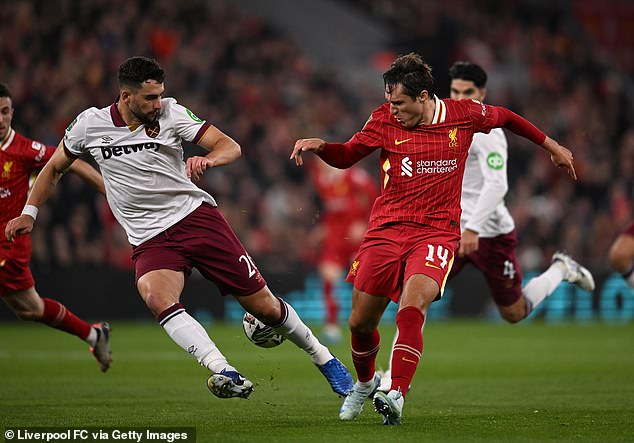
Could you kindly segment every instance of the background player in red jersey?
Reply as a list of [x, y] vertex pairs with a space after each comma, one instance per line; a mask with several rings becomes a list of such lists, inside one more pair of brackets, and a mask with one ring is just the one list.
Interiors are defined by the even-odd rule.
[[324, 162], [314, 162], [311, 169], [311, 177], [322, 204], [322, 210], [319, 229], [320, 239], [319, 272], [323, 286], [323, 292], [326, 315], [323, 339], [332, 343], [341, 341], [341, 332], [338, 319], [339, 311], [339, 303], [334, 294], [334, 287], [344, 270], [348, 268], [354, 255], [360, 244], [367, 226], [367, 219], [372, 205], [379, 192], [375, 182], [363, 168], [351, 168], [344, 170], [330, 168]]
[[375, 110], [362, 129], [346, 143], [327, 143], [320, 138], [301, 139], [297, 141], [290, 157], [299, 165], [303, 164], [302, 152], [312, 151], [333, 167], [347, 168], [379, 148], [383, 190], [372, 210], [368, 230], [348, 275], [348, 280], [354, 283], [350, 320], [352, 356], [359, 380], [342, 405], [339, 416], [343, 420], [351, 420], [359, 416], [365, 400], [375, 392], [381, 380], [374, 368], [381, 339], [377, 328], [390, 299], [400, 305], [396, 319], [398, 337], [392, 355], [392, 386], [388, 394], [376, 392], [372, 399], [385, 424], [400, 424], [405, 395], [420, 360], [423, 346], [422, 331], [425, 315], [430, 304], [441, 297], [460, 237], [460, 194], [466, 158], [475, 132], [487, 132], [496, 127], [505, 127], [543, 147], [550, 155], [554, 165], [567, 168], [570, 176], [576, 180], [572, 153], [542, 132], [525, 119], [504, 108], [486, 105], [474, 100], [440, 100], [434, 94], [434, 83], [430, 68], [419, 55], [412, 53], [398, 58], [383, 75], [387, 103]]
[[611, 265], [617, 272], [621, 273], [624, 279], [629, 286], [634, 288], [634, 220], [617, 238], [612, 245], [609, 254], [609, 260]]
[[[88, 343], [103, 372], [109, 368], [111, 359], [109, 344], [109, 326], [107, 322], [98, 323], [91, 325], [76, 316], [58, 301], [48, 298], [41, 298], [34, 287], [34, 282], [29, 266], [31, 251], [31, 240], [29, 235], [22, 235], [13, 242], [7, 241], [5, 237], [0, 238], [0, 297], [11, 310], [22, 320], [38, 321], [47, 325], [75, 335]], [[5, 84], [0, 83], [0, 162], [2, 169], [0, 180], [0, 226], [3, 231], [7, 222], [19, 215], [26, 202], [30, 181], [35, 172], [46, 164], [55, 151], [55, 147], [45, 145], [29, 139], [14, 131], [11, 126], [14, 111], [11, 92]], [[70, 169], [105, 194], [104, 182], [98, 172], [87, 163], [81, 161], [75, 163]]]

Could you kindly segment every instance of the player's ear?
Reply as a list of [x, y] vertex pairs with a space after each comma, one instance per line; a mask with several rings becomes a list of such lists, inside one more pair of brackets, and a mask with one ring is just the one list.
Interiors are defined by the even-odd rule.
[[480, 101], [483, 102], [486, 96], [487, 90], [486, 88], [481, 88], [480, 90], [481, 96]]
[[122, 88], [120, 91], [120, 98], [123, 102], [127, 102], [131, 96], [132, 95], [129, 89], [125, 88]]
[[418, 102], [422, 103], [429, 98], [429, 94], [427, 90], [422, 90], [418, 96], [417, 99]]

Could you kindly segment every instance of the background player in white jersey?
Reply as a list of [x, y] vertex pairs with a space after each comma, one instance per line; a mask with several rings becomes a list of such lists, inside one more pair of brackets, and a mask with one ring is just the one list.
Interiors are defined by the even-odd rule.
[[[194, 267], [216, 284], [223, 295], [233, 295], [245, 309], [304, 350], [327, 379], [334, 392], [343, 395], [352, 388], [352, 379], [348, 370], [314, 336], [290, 305], [273, 295], [250, 257], [218, 209], [212, 197], [192, 183], [191, 179], [198, 180], [207, 169], [231, 163], [241, 155], [240, 145], [220, 130], [195, 116], [192, 112], [171, 98], [164, 98], [164, 71], [155, 60], [134, 56], [121, 64], [118, 74], [120, 95], [113, 105], [101, 109], [91, 108], [81, 113], [67, 129], [59, 148], [39, 176], [21, 216], [9, 222], [6, 229], [6, 237], [12, 241], [18, 234], [31, 232], [38, 207], [45, 201], [63, 171], [82, 153], [88, 151], [99, 164], [106, 185], [108, 201], [114, 215], [125, 230], [132, 245], [139, 293], [160, 324], [174, 341], [212, 372], [207, 381], [211, 393], [221, 398], [236, 397], [248, 398], [254, 385], [230, 365], [200, 324], [185, 311], [179, 300], [187, 277]], [[183, 161], [182, 140], [191, 141], [211, 152], [205, 156], [196, 156]]]
[[[494, 128], [488, 134], [475, 132], [466, 163], [461, 198], [461, 241], [449, 278], [456, 276], [466, 264], [471, 263], [484, 274], [492, 296], [502, 317], [510, 323], [516, 323], [527, 317], [562, 281], [569, 281], [588, 291], [594, 290], [594, 279], [589, 271], [563, 252], [553, 254], [551, 266], [543, 273], [533, 278], [522, 289], [522, 277], [516, 254], [517, 242], [514, 221], [504, 202], [508, 187], [507, 172], [508, 146], [506, 136], [501, 128]], [[487, 74], [479, 65], [459, 60], [450, 69], [450, 99], [473, 99], [483, 102], [486, 95]], [[382, 374], [380, 390], [388, 391], [390, 386], [390, 369]]]

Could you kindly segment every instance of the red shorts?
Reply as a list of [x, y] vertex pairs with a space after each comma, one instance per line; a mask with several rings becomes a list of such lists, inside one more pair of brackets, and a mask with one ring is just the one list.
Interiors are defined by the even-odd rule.
[[624, 230], [623, 234], [631, 236], [634, 236], [634, 221]]
[[132, 259], [134, 260], [137, 280], [146, 273], [154, 270], [165, 269], [184, 272], [186, 277], [191, 273], [192, 268], [197, 268], [205, 278], [215, 283], [222, 295], [251, 295], [264, 287], [266, 283], [254, 263], [220, 211], [206, 203], [202, 205], [175, 225], [133, 249]]
[[349, 237], [350, 227], [348, 223], [342, 226], [330, 226], [326, 225], [324, 231], [324, 237], [322, 241], [322, 246], [319, 261], [322, 263], [332, 263], [341, 268], [347, 268], [359, 247], [359, 242]]
[[498, 306], [508, 306], [516, 302], [522, 295], [522, 276], [516, 255], [517, 239], [515, 229], [509, 233], [490, 238], [480, 238], [477, 251], [461, 258], [457, 257], [449, 277], [455, 276], [467, 263], [471, 263], [484, 274], [492, 296]]
[[354, 284], [357, 289], [375, 296], [386, 296], [398, 304], [404, 283], [414, 274], [423, 274], [435, 280], [440, 289], [438, 298], [442, 296], [447, 278], [453, 262], [454, 253], [460, 237], [456, 234], [437, 230], [428, 226], [414, 223], [392, 223], [368, 230], [349, 272], [346, 280]]
[[25, 290], [34, 286], [34, 282], [29, 265], [31, 254], [31, 240], [30, 235], [18, 235], [13, 243], [8, 242], [4, 236], [4, 226], [2, 226], [2, 240], [0, 240], [0, 297], [1, 297], [13, 292]]

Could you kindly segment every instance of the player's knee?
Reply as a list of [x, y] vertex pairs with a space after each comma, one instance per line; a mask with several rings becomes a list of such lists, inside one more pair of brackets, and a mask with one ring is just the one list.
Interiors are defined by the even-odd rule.
[[526, 309], [521, 309], [517, 306], [521, 305], [516, 305], [512, 307], [500, 307], [499, 310], [501, 315], [503, 319], [509, 323], [514, 324], [519, 322], [526, 317]]
[[610, 249], [608, 257], [610, 264], [617, 272], [624, 272], [631, 266], [632, 258], [631, 253], [618, 246], [618, 244], [616, 244]]
[[25, 321], [39, 321], [42, 317], [40, 312], [36, 309], [28, 306], [23, 306], [17, 307], [12, 308], [13, 312], [14, 312], [18, 319]]
[[358, 336], [365, 335], [371, 335], [376, 328], [375, 324], [370, 324], [366, 322], [361, 322], [357, 321], [351, 317], [349, 321], [349, 325], [351, 333]]

